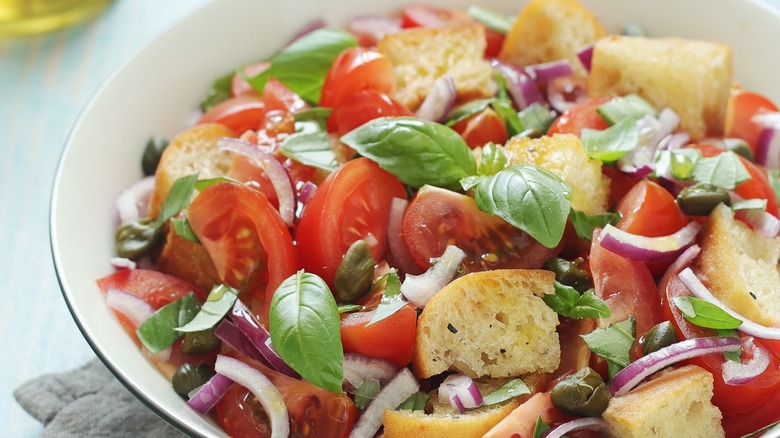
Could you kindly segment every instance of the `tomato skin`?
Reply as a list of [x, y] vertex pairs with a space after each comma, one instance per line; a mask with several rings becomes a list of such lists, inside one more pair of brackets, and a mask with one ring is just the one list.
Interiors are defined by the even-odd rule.
[[617, 228], [631, 233], [649, 237], [658, 237], [672, 234], [688, 224], [687, 216], [683, 215], [676, 203], [674, 197], [665, 189], [656, 183], [646, 179], [637, 184], [618, 202], [617, 209], [621, 216], [621, 220], [616, 224]]
[[249, 294], [246, 298], [251, 309], [260, 316], [261, 321], [266, 322], [271, 298], [273, 293], [281, 282], [296, 272], [297, 267], [295, 251], [290, 233], [277, 212], [263, 194], [242, 185], [230, 183], [220, 183], [209, 187], [202, 191], [189, 207], [187, 216], [192, 229], [211, 257], [221, 280], [226, 284]]
[[729, 138], [742, 138], [750, 145], [755, 155], [757, 145], [762, 128], [762, 126], [752, 121], [752, 117], [764, 111], [778, 111], [777, 106], [767, 98], [759, 94], [735, 88], [731, 88], [729, 97], [724, 124], [724, 137]]
[[415, 340], [417, 313], [412, 307], [407, 305], [387, 318], [373, 324], [366, 326], [373, 317], [375, 311], [349, 313], [341, 321], [341, 335], [343, 348], [345, 353], [358, 353], [370, 357], [385, 359], [400, 367], [405, 367], [411, 362]]
[[493, 58], [497, 58], [500, 53], [506, 37], [506, 35], [485, 26], [486, 46], [484, 56], [487, 59]]
[[602, 166], [602, 174], [608, 177], [610, 181], [609, 198], [609, 205], [614, 206], [629, 192], [631, 188], [643, 179], [641, 178], [629, 175], [613, 167], [606, 166]]
[[143, 269], [128, 269], [118, 271], [96, 280], [98, 286], [104, 294], [111, 288], [117, 288], [145, 300], [152, 308], [157, 309], [177, 300], [190, 292], [194, 292], [200, 302], [205, 301], [208, 293], [195, 286], [183, 280], [160, 272]]
[[452, 129], [458, 132], [470, 148], [480, 147], [490, 142], [498, 144], [504, 144], [507, 140], [508, 136], [505, 124], [494, 110], [488, 107], [482, 111], [467, 118], [455, 124]]
[[265, 105], [261, 99], [255, 95], [243, 95], [228, 99], [216, 105], [203, 114], [197, 123], [199, 124], [208, 123], [221, 123], [237, 133], [241, 133], [247, 130], [254, 129], [258, 129], [262, 124], [266, 112]]
[[580, 102], [574, 105], [558, 117], [553, 123], [548, 131], [547, 135], [552, 135], [558, 133], [567, 133], [579, 136], [583, 128], [602, 130], [609, 127], [608, 123], [600, 116], [596, 110], [599, 106], [612, 99], [609, 97], [599, 97]]
[[533, 269], [540, 268], [546, 260], [558, 254], [564, 245], [566, 235], [556, 248], [548, 249], [523, 232], [510, 225], [502, 219], [479, 210], [473, 198], [447, 190], [430, 186], [423, 186], [411, 202], [404, 216], [402, 230], [404, 241], [411, 257], [421, 270], [429, 269], [431, 258], [440, 257], [448, 244], [454, 244], [467, 253], [464, 263], [469, 272], [503, 268], [520, 268]]
[[[233, 76], [231, 87], [231, 96], [252, 95], [258, 96], [260, 95], [244, 78], [241, 74], [237, 73]], [[241, 69], [246, 77], [252, 78], [264, 71], [271, 65], [267, 62], [261, 62], [259, 63], [253, 63], [245, 66]]]
[[733, 415], [723, 415], [722, 424], [726, 433], [726, 438], [738, 438], [756, 431], [761, 428], [773, 423], [780, 421], [780, 413], [777, 408], [780, 404], [780, 391], [773, 391], [766, 400], [753, 410], [741, 414]]
[[332, 287], [335, 272], [344, 255], [351, 244], [363, 238], [368, 243], [375, 261], [381, 261], [387, 249], [386, 231], [390, 207], [393, 198], [406, 198], [405, 188], [396, 177], [383, 170], [374, 162], [366, 158], [359, 158], [350, 161], [327, 177], [308, 201], [295, 230], [298, 246], [301, 267], [307, 271], [319, 275]]
[[461, 11], [445, 8], [426, 5], [418, 4], [404, 7], [402, 11], [401, 22], [402, 28], [426, 27], [441, 27], [454, 22], [460, 22], [467, 23], [472, 21], [470, 17], [465, 13]]
[[339, 107], [335, 108], [328, 121], [328, 130], [332, 132], [335, 131], [341, 136], [371, 120], [381, 117], [398, 116], [413, 116], [413, 113], [405, 106], [399, 103], [386, 94], [373, 90], [363, 90], [354, 93], [345, 98]]
[[328, 108], [337, 108], [341, 106], [345, 99], [355, 92], [366, 90], [373, 90], [390, 96], [395, 95], [396, 81], [394, 68], [390, 61], [379, 52], [361, 47], [354, 47], [346, 50], [337, 56], [324, 81], [319, 105]]

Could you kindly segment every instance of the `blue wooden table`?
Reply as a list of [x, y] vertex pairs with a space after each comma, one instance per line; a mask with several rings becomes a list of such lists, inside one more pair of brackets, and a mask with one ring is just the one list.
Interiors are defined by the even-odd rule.
[[[50, 256], [48, 228], [48, 209], [56, 164], [69, 131], [79, 112], [100, 83], [122, 60], [146, 41], [191, 11], [203, 5], [207, 0], [158, 1], [154, 0], [116, 0], [105, 13], [96, 19], [78, 26], [37, 37], [0, 40], [0, 346], [2, 353], [0, 364], [0, 436], [29, 437], [38, 435], [42, 428], [16, 404], [10, 392], [23, 382], [48, 372], [60, 372], [80, 366], [94, 357], [70, 316], [60, 293]], [[766, 0], [779, 7], [780, 0]]]

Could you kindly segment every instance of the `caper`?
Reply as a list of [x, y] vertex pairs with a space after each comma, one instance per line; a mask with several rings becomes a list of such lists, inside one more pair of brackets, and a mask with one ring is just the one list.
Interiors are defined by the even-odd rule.
[[545, 261], [544, 269], [549, 270], [555, 273], [556, 281], [562, 284], [570, 286], [582, 294], [591, 287], [591, 278], [588, 272], [578, 266], [584, 261], [580, 258], [573, 261], [569, 261], [561, 258], [552, 258]]
[[726, 138], [717, 142], [717, 145], [722, 147], [727, 150], [733, 151], [735, 153], [752, 162], [754, 161], [754, 157], [753, 152], [751, 148], [748, 143], [744, 140], [739, 138]]
[[146, 145], [142, 158], [142, 169], [145, 175], [149, 176], [155, 173], [163, 152], [169, 143], [168, 139], [160, 135], [155, 135], [149, 139]]
[[181, 347], [184, 354], [187, 355], [204, 354], [215, 350], [220, 347], [221, 343], [219, 339], [215, 336], [213, 328], [195, 332], [189, 332], [185, 333], [183, 342]]
[[551, 392], [551, 400], [553, 405], [566, 414], [573, 416], [581, 416], [596, 417], [601, 415], [607, 407], [611, 397], [601, 376], [591, 368], [585, 367], [573, 375], [555, 385]]
[[674, 326], [668, 321], [664, 321], [651, 328], [646, 334], [642, 342], [643, 346], [643, 354], [647, 355], [653, 352], [678, 342], [679, 340]]
[[375, 262], [371, 253], [369, 245], [363, 240], [358, 240], [351, 245], [339, 265], [334, 277], [334, 287], [335, 293], [340, 302], [353, 302], [362, 297], [370, 288], [373, 280], [374, 268]]
[[727, 190], [718, 186], [706, 183], [700, 183], [684, 188], [677, 196], [676, 200], [682, 212], [687, 215], [703, 216], [709, 214], [718, 204], [723, 203], [730, 206], [730, 198]]
[[172, 378], [172, 385], [175, 392], [184, 397], [185, 397], [193, 390], [208, 382], [216, 373], [206, 364], [195, 365], [188, 363], [184, 363], [175, 373]]
[[135, 259], [148, 252], [156, 245], [161, 235], [154, 225], [152, 218], [145, 218], [137, 221], [129, 221], [123, 224], [117, 229], [115, 238], [116, 242], [117, 252], [119, 256], [131, 259]]

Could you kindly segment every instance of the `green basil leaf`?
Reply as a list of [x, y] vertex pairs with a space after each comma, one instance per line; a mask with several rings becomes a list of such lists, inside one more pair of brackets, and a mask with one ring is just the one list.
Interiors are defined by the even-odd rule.
[[326, 75], [336, 57], [346, 49], [356, 46], [357, 42], [352, 35], [344, 31], [329, 29], [318, 29], [299, 38], [273, 57], [269, 68], [248, 81], [257, 91], [261, 92], [269, 78], [276, 78], [301, 97], [308, 102], [317, 103], [320, 98], [321, 89]]
[[607, 318], [611, 316], [611, 311], [607, 305], [598, 297], [594, 294], [593, 290], [588, 290], [583, 294], [575, 307], [570, 312], [568, 317], [576, 319], [591, 318]]
[[530, 130], [539, 135], [546, 135], [551, 125], [555, 119], [553, 112], [543, 105], [537, 102], [536, 102], [518, 112], [518, 117], [522, 125], [526, 131]]
[[722, 148], [733, 152], [745, 158], [751, 162], [755, 162], [753, 152], [749, 144], [744, 140], [740, 138], [724, 138], [716, 142], [716, 145]]
[[176, 329], [178, 332], [196, 332], [214, 328], [232, 308], [239, 294], [239, 291], [226, 285], [216, 285], [210, 292], [206, 300], [200, 308], [200, 310], [194, 318], [186, 324]]
[[532, 438], [540, 438], [545, 435], [546, 432], [550, 430], [550, 426], [545, 423], [542, 419], [541, 415], [539, 415], [536, 421], [533, 432]]
[[296, 112], [294, 115], [295, 122], [316, 122], [320, 130], [325, 131], [327, 130], [327, 121], [332, 113], [332, 108], [314, 107], [312, 108], [304, 109]]
[[218, 177], [196, 181], [194, 186], [195, 190], [201, 192], [210, 186], [215, 185], [221, 183], [231, 183], [242, 184], [241, 182], [232, 178], [226, 176]]
[[201, 244], [200, 240], [198, 238], [194, 233], [190, 226], [189, 222], [186, 218], [180, 219], [173, 218], [170, 220], [172, 226], [175, 233], [181, 237], [194, 243]]
[[196, 315], [201, 308], [192, 292], [183, 296], [177, 300], [162, 307], [136, 329], [136, 333], [139, 339], [146, 348], [152, 353], [157, 353], [172, 345], [182, 334], [175, 329], [182, 326], [190, 322]]
[[630, 363], [629, 353], [635, 341], [636, 332], [635, 327], [635, 319], [631, 316], [629, 319], [616, 323], [609, 324], [605, 329], [597, 328], [591, 333], [584, 335], [580, 335], [592, 352], [602, 357], [607, 360], [610, 378]]
[[338, 164], [336, 156], [331, 147], [330, 140], [328, 133], [323, 131], [310, 133], [302, 132], [288, 136], [280, 145], [279, 150], [283, 155], [293, 160], [308, 166], [314, 167], [328, 171], [333, 171], [338, 168]]
[[340, 320], [335, 300], [327, 284], [316, 275], [299, 271], [282, 282], [273, 295], [270, 308], [269, 329], [274, 349], [286, 363], [308, 381], [327, 390], [337, 393], [342, 393], [343, 367], [343, 351], [340, 334]]
[[[742, 350], [741, 346], [733, 350], [729, 351], [725, 351], [723, 354], [725, 359], [738, 363], [742, 363]], [[717, 329], [716, 332], [719, 337], [734, 337], [738, 339], [740, 338], [739, 331], [735, 329]]]
[[378, 380], [374, 379], [366, 379], [355, 389], [354, 398], [354, 403], [361, 411], [365, 409], [372, 400], [377, 396], [380, 391], [380, 384]]
[[158, 217], [155, 222], [155, 228], [161, 227], [164, 223], [187, 207], [189, 205], [198, 175], [199, 174], [195, 174], [183, 177], [176, 180], [171, 188], [161, 209]]
[[406, 400], [400, 404], [396, 410], [424, 410], [430, 398], [430, 395], [422, 391], [418, 391], [413, 394]]
[[511, 28], [514, 22], [514, 18], [503, 14], [488, 10], [478, 6], [473, 5], [468, 8], [467, 13], [471, 18], [487, 27], [488, 28], [496, 31], [502, 34], [507, 34]]
[[735, 152], [727, 151], [716, 156], [702, 158], [697, 161], [691, 173], [694, 180], [698, 182], [709, 183], [730, 190], [734, 189], [738, 185], [750, 179], [750, 175]]
[[618, 122], [612, 126], [604, 130], [582, 129], [581, 134], [581, 141], [586, 152], [589, 157], [609, 163], [617, 161], [624, 155], [637, 147], [639, 139], [639, 135], [635, 119], [627, 118]]
[[481, 180], [476, 187], [475, 200], [480, 210], [499, 216], [515, 227], [522, 230], [546, 247], [553, 248], [559, 243], [563, 235], [570, 208], [571, 188], [557, 176], [542, 168], [531, 165], [516, 165]]
[[364, 310], [364, 306], [356, 304], [340, 304], [337, 306], [337, 310], [339, 314], [355, 312], [356, 311], [360, 311]]
[[618, 212], [612, 213], [607, 213], [589, 216], [582, 212], [572, 209], [570, 215], [575, 230], [577, 234], [581, 239], [592, 240], [593, 231], [597, 228], [602, 228], [609, 224], [615, 225], [619, 221], [621, 216]]
[[445, 122], [446, 126], [452, 126], [461, 121], [471, 116], [481, 112], [496, 100], [492, 98], [474, 100], [455, 108], [445, 117]]
[[491, 104], [492, 108], [502, 121], [506, 128], [508, 137], [513, 137], [526, 131], [518, 116], [518, 112], [516, 111], [507, 91], [505, 79], [501, 73], [496, 72], [494, 76], [498, 87], [498, 92], [496, 97]]
[[385, 289], [381, 300], [372, 318], [365, 326], [368, 326], [380, 321], [392, 315], [405, 306], [407, 302], [400, 290], [401, 283], [399, 278], [395, 269], [391, 269], [389, 273], [385, 275], [386, 279]]
[[477, 186], [482, 180], [486, 178], [485, 176], [470, 176], [462, 179], [460, 181], [461, 186], [464, 191], [467, 191]]
[[555, 280], [554, 285], [555, 294], [547, 294], [543, 297], [543, 301], [553, 310], [562, 315], [566, 316], [577, 304], [581, 296], [577, 290], [570, 286], [564, 285]]
[[744, 210], [766, 210], [767, 203], [767, 199], [747, 199], [745, 200], [737, 201], [732, 203], [730, 207], [733, 211]]
[[557, 313], [563, 316], [575, 319], [592, 318], [606, 318], [610, 316], [611, 312], [607, 305], [599, 298], [595, 296], [592, 289], [585, 292], [581, 295], [577, 290], [570, 286], [554, 281], [554, 287], [555, 293], [546, 295], [542, 298], [546, 304]]
[[625, 119], [633, 119], [634, 121], [646, 115], [658, 118], [658, 111], [648, 102], [636, 94], [630, 94], [622, 97], [616, 97], [601, 105], [596, 110], [606, 122], [612, 125]]
[[481, 156], [478, 171], [479, 174], [488, 176], [493, 175], [506, 167], [507, 163], [507, 158], [502, 147], [498, 146], [492, 142], [489, 142], [483, 146], [481, 150]]
[[228, 99], [231, 97], [232, 80], [235, 72], [231, 71], [216, 79], [213, 83], [200, 103], [200, 108], [204, 113], [219, 103]]
[[654, 160], [655, 166], [654, 177], [670, 175], [679, 180], [687, 180], [691, 178], [691, 174], [695, 165], [701, 157], [701, 153], [698, 149], [688, 148], [684, 148], [673, 151], [659, 151]]
[[689, 296], [681, 296], [673, 298], [673, 302], [683, 314], [686, 320], [701, 327], [717, 329], [737, 329], [742, 323], [742, 321], [730, 315], [718, 306], [698, 298]]
[[457, 190], [460, 179], [467, 176], [476, 175], [476, 161], [470, 149], [459, 134], [446, 126], [425, 120], [409, 117], [385, 117], [370, 121], [341, 137], [341, 141], [348, 145], [364, 156], [378, 163], [380, 167], [395, 175], [405, 184], [417, 188], [427, 184]]
[[768, 179], [775, 195], [776, 200], [780, 205], [780, 170], [774, 169], [768, 169]]
[[512, 379], [494, 391], [483, 397], [483, 405], [494, 405], [511, 399], [519, 396], [531, 394], [530, 390], [524, 382], [520, 379]]

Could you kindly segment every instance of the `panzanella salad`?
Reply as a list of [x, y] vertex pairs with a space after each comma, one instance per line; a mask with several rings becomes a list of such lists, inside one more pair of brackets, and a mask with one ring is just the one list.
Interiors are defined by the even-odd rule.
[[464, 12], [421, 5], [405, 6], [398, 17], [360, 16], [342, 30], [315, 23], [270, 58], [232, 70], [204, 92], [199, 121], [170, 140], [152, 137], [141, 160], [146, 176], [119, 196], [116, 271], [96, 281], [124, 327], [193, 409], [216, 420], [231, 436], [409, 437], [434, 436], [540, 437], [581, 436], [755, 436], [780, 420], [780, 225], [777, 192], [780, 181], [780, 112], [770, 100], [732, 84], [730, 47], [714, 42], [644, 36], [635, 24], [620, 34], [608, 34], [596, 17], [573, 0], [533, 0], [514, 18], [476, 7]]

